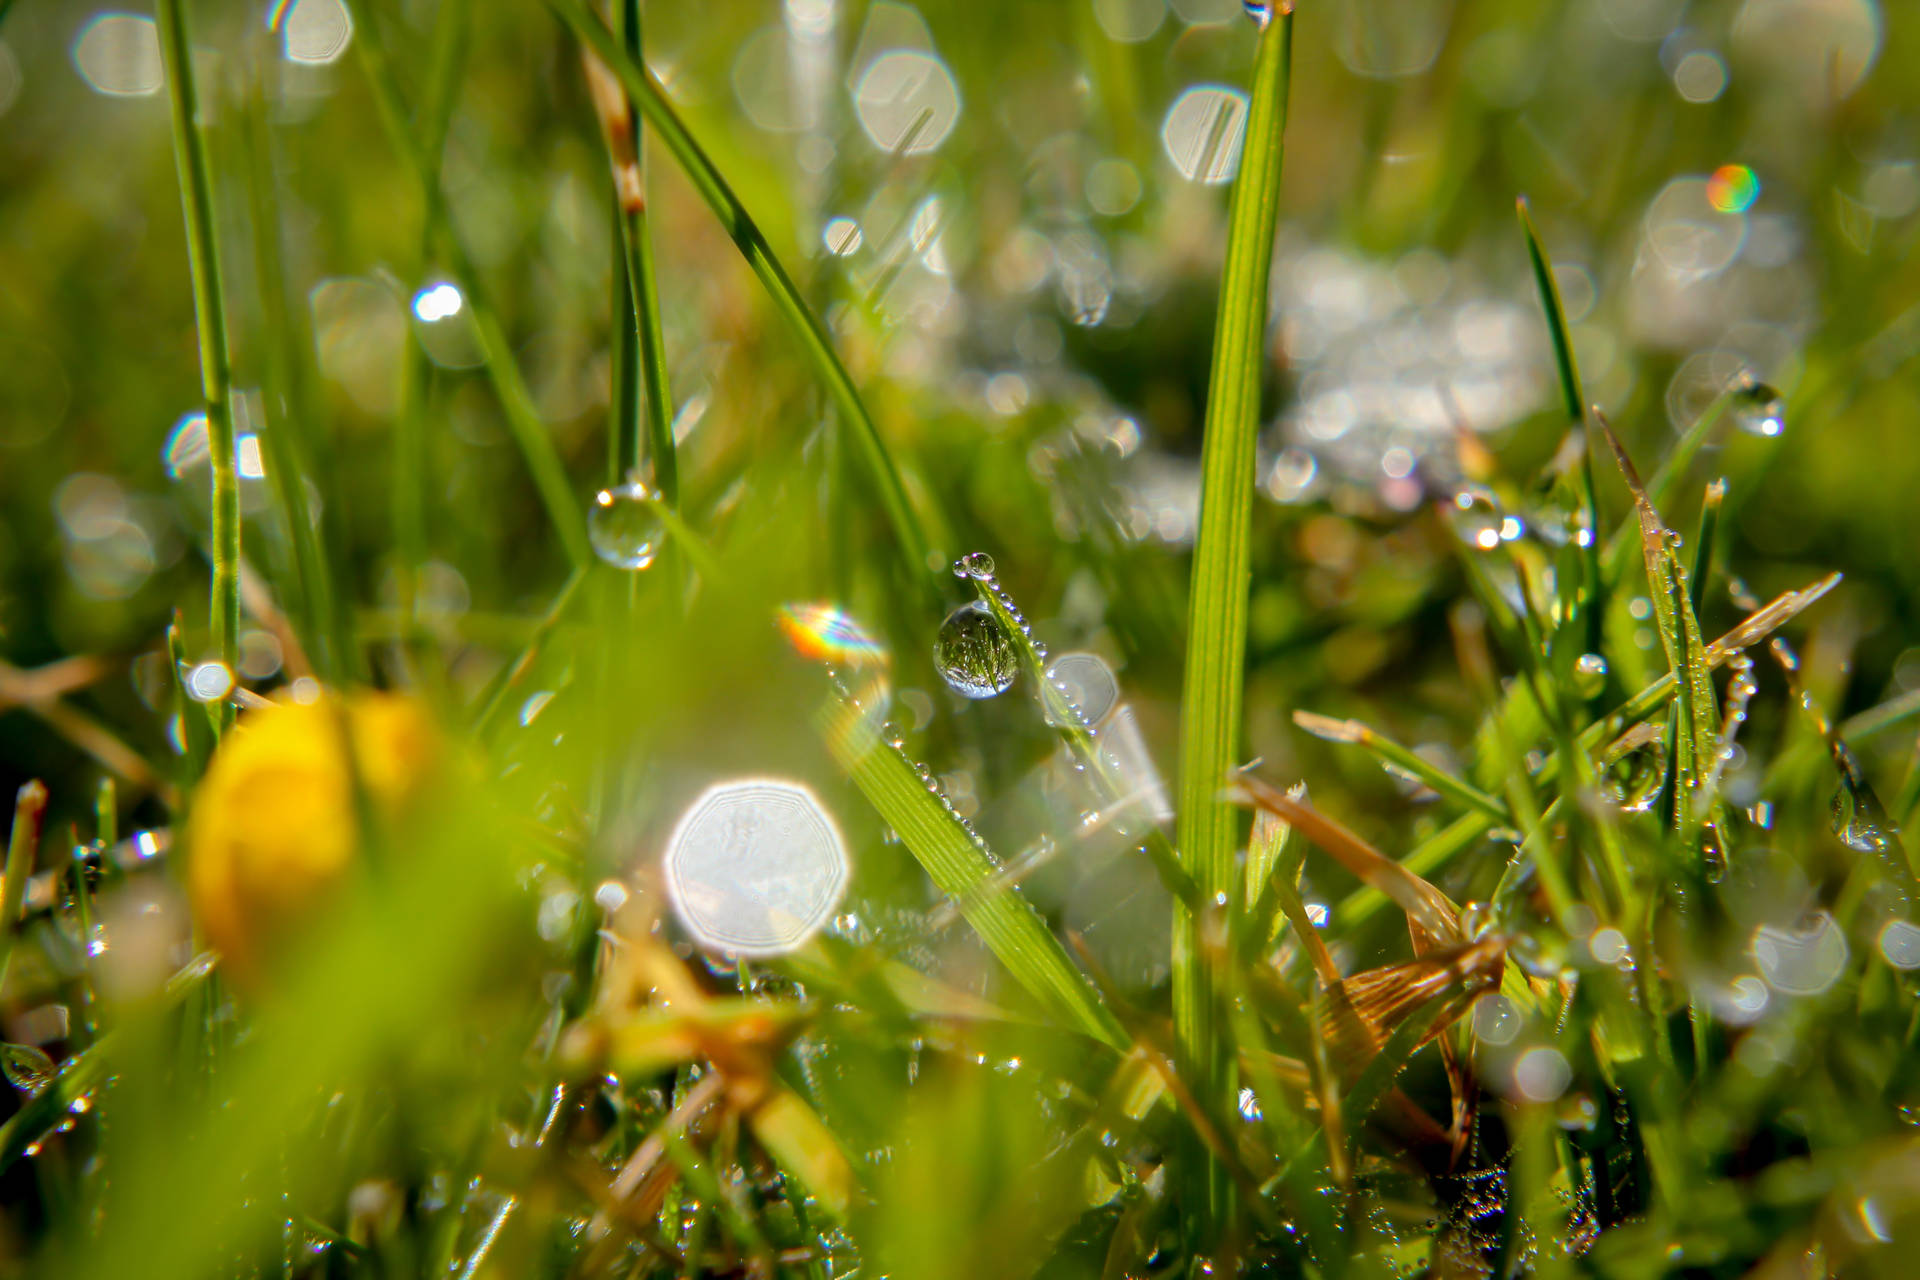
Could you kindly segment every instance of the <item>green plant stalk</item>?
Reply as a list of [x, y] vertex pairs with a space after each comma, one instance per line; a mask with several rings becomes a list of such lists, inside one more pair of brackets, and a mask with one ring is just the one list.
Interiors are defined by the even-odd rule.
[[[1585, 431], [1585, 401], [1562, 299], [1552, 269], [1525, 197], [1520, 197], [1515, 204], [1527, 243], [1529, 259], [1549, 329], [1563, 401], [1572, 430]], [[1602, 584], [1597, 497], [1591, 442], [1590, 437], [1583, 441], [1580, 482], [1587, 537], [1583, 550], [1580, 618], [1585, 624], [1584, 652], [1598, 652], [1601, 646], [1601, 629], [1604, 612], [1601, 595]]]
[[[1200, 513], [1190, 587], [1179, 757], [1180, 791], [1176, 844], [1205, 901], [1237, 892], [1234, 863], [1239, 811], [1219, 795], [1239, 751], [1249, 590], [1252, 490], [1272, 252], [1277, 227], [1292, 43], [1292, 12], [1287, 4], [1260, 35], [1240, 170], [1233, 186], [1203, 438]], [[1199, 1068], [1204, 1099], [1215, 1104], [1230, 1095], [1235, 1067], [1219, 1026], [1217, 955], [1203, 939], [1204, 915], [1177, 903], [1173, 937], [1173, 997], [1176, 1039], [1182, 1056]], [[1204, 1229], [1225, 1226], [1233, 1203], [1224, 1168], [1209, 1160], [1197, 1224]]]
[[[240, 610], [239, 593], [241, 522], [236, 466], [230, 352], [210, 166], [199, 122], [200, 108], [194, 74], [192, 46], [182, 0], [157, 0], [155, 12], [168, 91], [173, 143], [186, 227], [212, 476], [211, 549], [211, 640], [217, 658], [230, 670], [236, 670]], [[210, 712], [217, 732], [223, 732], [233, 719], [232, 701], [222, 698]]]
[[571, 563], [584, 566], [593, 556], [586, 539], [584, 513], [574, 496], [562, 462], [516, 362], [514, 352], [497, 312], [483, 289], [474, 262], [452, 224], [439, 187], [437, 166], [410, 124], [391, 64], [367, 0], [346, 0], [356, 33], [354, 42], [389, 140], [423, 192], [428, 236], [444, 258], [463, 297], [487, 371], [542, 502]]
[[1055, 1019], [1125, 1054], [1130, 1040], [1089, 979], [1077, 967], [1024, 896], [1011, 887], [993, 888], [996, 866], [956, 817], [939, 803], [900, 752], [884, 743], [861, 709], [837, 694], [825, 705], [816, 724], [835, 762], [893, 829], [939, 889], [958, 902], [966, 919], [1013, 976]]
[[932, 597], [934, 591], [928, 540], [877, 425], [834, 349], [829, 333], [806, 302], [755, 221], [674, 110], [657, 78], [642, 63], [631, 57], [605, 25], [595, 18], [580, 0], [549, 0], [549, 8], [611, 70], [667, 147], [702, 198], [715, 213], [773, 302], [775, 309], [799, 340], [803, 355], [812, 364], [853, 435], [910, 571], [908, 576]]
[[[678, 504], [677, 458], [672, 428], [673, 408], [645, 190], [646, 174], [645, 141], [632, 117], [632, 97], [626, 100], [633, 145], [633, 200], [621, 200], [619, 230], [624, 257], [624, 280], [628, 289], [625, 310], [627, 323], [638, 340], [640, 386], [627, 386], [628, 402], [621, 406], [621, 430], [616, 449], [617, 481], [640, 466], [639, 423], [629, 420], [632, 393], [643, 392], [648, 457], [651, 461], [654, 485], [670, 505]], [[643, 65], [641, 0], [617, 0], [615, 7], [619, 36], [633, 63]], [[629, 334], [623, 333], [623, 348]]]

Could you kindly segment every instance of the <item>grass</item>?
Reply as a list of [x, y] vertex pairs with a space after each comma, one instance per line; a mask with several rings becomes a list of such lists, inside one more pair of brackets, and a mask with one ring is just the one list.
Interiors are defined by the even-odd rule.
[[[96, 64], [82, 16], [0, 2], [0, 273], [0, 781], [16, 798], [0, 895], [0, 1272], [84, 1277], [969, 1277], [1895, 1275], [1920, 1227], [1920, 888], [1906, 824], [1920, 808], [1914, 357], [1908, 19], [1887, 5], [1877, 63], [1859, 80], [1840, 29], [1772, 31], [1759, 6], [1690, 6], [1684, 37], [1620, 9], [1465, 0], [1448, 7], [1125, 5], [399, 6], [303, 0], [265, 23], [164, 0], [151, 31], [166, 83], [107, 94], [139, 49]], [[662, 855], [690, 802], [718, 781], [787, 780], [819, 810], [735, 812], [707, 883]], [[659, 558], [639, 572], [601, 562], [587, 537], [590, 494], [644, 478]], [[721, 902], [799, 939], [751, 956], [703, 948], [695, 921]], [[205, 410], [212, 465], [187, 484], [161, 474], [158, 437], [188, 409]], [[843, 897], [798, 895], [779, 859], [804, 843], [849, 857]], [[958, 680], [936, 638], [957, 605], [977, 631]], [[418, 291], [445, 279], [463, 303], [450, 323], [414, 314]], [[188, 677], [209, 658], [241, 678], [209, 703]]]

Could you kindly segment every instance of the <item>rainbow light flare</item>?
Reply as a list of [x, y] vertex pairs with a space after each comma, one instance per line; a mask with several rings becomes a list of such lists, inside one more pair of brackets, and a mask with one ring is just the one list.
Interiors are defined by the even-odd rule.
[[1750, 208], [1759, 194], [1760, 184], [1753, 170], [1745, 165], [1731, 164], [1719, 167], [1707, 179], [1706, 194], [1709, 201], [1716, 210], [1725, 213], [1743, 213]]
[[783, 605], [778, 612], [778, 626], [793, 648], [805, 657], [834, 664], [863, 665], [884, 664], [889, 660], [886, 649], [845, 611], [826, 603], [807, 602]]

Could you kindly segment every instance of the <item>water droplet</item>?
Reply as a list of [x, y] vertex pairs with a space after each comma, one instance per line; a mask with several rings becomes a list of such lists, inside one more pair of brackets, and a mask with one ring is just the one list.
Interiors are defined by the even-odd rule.
[[1258, 29], [1264, 32], [1271, 22], [1274, 9], [1273, 0], [1243, 0], [1243, 8], [1245, 13], [1255, 24]]
[[1582, 698], [1593, 699], [1603, 692], [1609, 669], [1605, 658], [1595, 653], [1586, 653], [1579, 656], [1574, 665], [1574, 682], [1577, 691]]
[[1514, 1040], [1524, 1025], [1525, 1018], [1518, 1006], [1504, 996], [1493, 992], [1481, 997], [1473, 1007], [1473, 1030], [1480, 1041], [1493, 1045], [1505, 1045]]
[[1492, 491], [1477, 487], [1467, 487], [1456, 492], [1453, 499], [1455, 528], [1465, 542], [1481, 550], [1494, 550], [1502, 540], [1506, 517]]
[[0, 1068], [9, 1083], [30, 1097], [38, 1095], [58, 1076], [58, 1067], [46, 1053], [34, 1045], [0, 1043]]
[[963, 556], [956, 560], [953, 567], [955, 576], [980, 581], [990, 581], [995, 575], [996, 569], [995, 562], [989, 554], [976, 551]]
[[1733, 390], [1731, 408], [1734, 423], [1750, 434], [1765, 437], [1774, 437], [1782, 434], [1785, 426], [1785, 401], [1781, 393], [1771, 386], [1746, 375]]
[[589, 512], [587, 523], [589, 541], [596, 555], [607, 564], [628, 571], [643, 571], [654, 562], [662, 541], [664, 525], [652, 506], [660, 496], [650, 487], [637, 479], [597, 493]]
[[1482, 901], [1471, 901], [1466, 904], [1462, 910], [1460, 918], [1462, 930], [1469, 939], [1477, 940], [1490, 934], [1497, 922], [1495, 912], [1491, 905]]
[[1018, 656], [1011, 639], [987, 606], [975, 600], [956, 608], [942, 623], [934, 645], [934, 665], [949, 686], [965, 698], [982, 699], [997, 696], [1012, 685], [1018, 670]]
[[1652, 812], [1665, 789], [1667, 754], [1666, 740], [1657, 726], [1643, 726], [1644, 732], [1629, 732], [1599, 760], [1602, 794], [1626, 813]]

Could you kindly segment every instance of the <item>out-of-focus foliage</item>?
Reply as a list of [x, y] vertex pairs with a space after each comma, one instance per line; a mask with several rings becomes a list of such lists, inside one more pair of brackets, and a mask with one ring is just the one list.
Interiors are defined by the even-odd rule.
[[[1302, 0], [1294, 46], [1253, 503], [1244, 730], [1227, 747], [1345, 826], [1247, 824], [1249, 873], [1209, 934], [1227, 1089], [1190, 1060], [1171, 1027], [1175, 758], [1215, 306], [1260, 28], [1237, 0], [651, 0], [644, 61], [759, 230], [716, 219], [712, 193], [648, 134], [645, 187], [679, 481], [675, 503], [621, 470], [615, 436], [641, 381], [608, 141], [567, 15], [581, 6], [291, 0], [189, 10], [234, 375], [244, 624], [230, 671], [209, 629], [209, 451], [179, 174], [154, 16], [60, 0], [0, 0], [0, 795], [45, 780], [45, 820], [22, 811], [0, 1019], [16, 1110], [0, 1127], [0, 1258], [59, 1275], [1174, 1275], [1205, 1258], [1254, 1273], [1899, 1274], [1920, 1213], [1913, 870], [1898, 830], [1915, 810], [1912, 710], [1920, 709], [1920, 266], [1920, 23], [1896, 0]], [[327, 686], [396, 689], [458, 760], [423, 799], [432, 824], [393, 820], [375, 762], [308, 743], [256, 764], [244, 805], [202, 787], [221, 704], [285, 701], [324, 728]], [[221, 929], [188, 909], [190, 832], [218, 829], [240, 851], [347, 833], [348, 865], [267, 981], [235, 981], [200, 955]], [[917, 565], [821, 362], [741, 256], [761, 233], [857, 386], [933, 559]], [[805, 784], [788, 809], [741, 811], [690, 890], [662, 862], [686, 809], [716, 781], [769, 777]], [[1652, 483], [1644, 522], [1592, 418], [1573, 430], [1514, 199], [1526, 196], [1557, 291], [1580, 384]], [[806, 943], [751, 959], [701, 951], [692, 926], [725, 914]], [[799, 840], [845, 899], [783, 897], [781, 852]], [[1755, 606], [1839, 571], [1845, 580], [1716, 649]], [[1600, 519], [1584, 528], [1578, 440], [1591, 433]], [[1195, 1168], [1233, 1191], [1222, 1219], [1194, 1203]], [[1683, 667], [1679, 738], [1654, 684]], [[309, 812], [313, 753], [326, 757], [329, 813]]]

